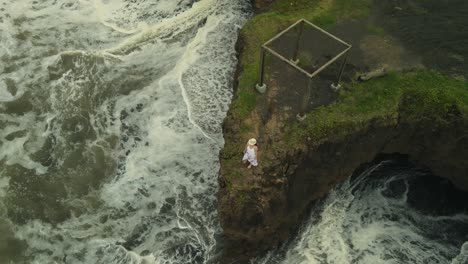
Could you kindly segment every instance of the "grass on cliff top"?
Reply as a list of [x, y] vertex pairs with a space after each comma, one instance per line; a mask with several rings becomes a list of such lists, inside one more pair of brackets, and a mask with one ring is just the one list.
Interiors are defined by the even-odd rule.
[[324, 139], [331, 137], [339, 137], [368, 125], [370, 120], [377, 118], [388, 118], [398, 113], [405, 121], [427, 121], [436, 124], [442, 124], [446, 121], [447, 113], [455, 108], [468, 118], [468, 82], [454, 79], [433, 71], [425, 70], [420, 70], [415, 72], [401, 73], [392, 73], [384, 77], [365, 82], [359, 82], [347, 83], [340, 92], [339, 98], [336, 102], [326, 106], [318, 108], [308, 114], [306, 119], [301, 123], [294, 123], [285, 135], [285, 143], [292, 144], [299, 143], [307, 138], [311, 141], [319, 142]]
[[339, 19], [360, 18], [368, 16], [370, 9], [370, 0], [276, 0], [268, 11], [257, 15], [247, 22], [241, 30], [240, 35], [243, 47], [240, 63], [242, 70], [240, 74], [236, 97], [231, 106], [231, 111], [234, 116], [242, 118], [248, 115], [255, 107], [257, 95], [254, 88], [258, 79], [258, 75], [260, 55], [260, 48], [262, 44], [298, 20], [304, 18], [326, 28], [336, 23]]
[[[400, 73], [391, 73], [383, 77], [364, 82], [355, 82], [345, 83], [340, 91], [338, 100], [331, 104], [317, 108], [306, 115], [305, 121], [292, 123], [283, 134], [283, 139], [272, 143], [269, 149], [293, 149], [307, 141], [311, 144], [316, 144], [328, 139], [338, 139], [359, 130], [363, 130], [371, 124], [373, 120], [390, 124], [396, 122], [396, 118], [408, 122], [427, 122], [435, 126], [442, 125], [447, 122], [449, 117], [447, 113], [458, 112], [468, 121], [468, 82], [451, 78], [432, 70], [419, 70], [414, 72]], [[230, 192], [237, 195], [244, 179], [238, 169], [240, 165], [239, 157], [242, 146], [238, 142], [227, 141], [224, 150], [224, 164], [232, 173], [226, 176]], [[262, 165], [267, 167], [271, 165], [265, 153], [260, 155]]]

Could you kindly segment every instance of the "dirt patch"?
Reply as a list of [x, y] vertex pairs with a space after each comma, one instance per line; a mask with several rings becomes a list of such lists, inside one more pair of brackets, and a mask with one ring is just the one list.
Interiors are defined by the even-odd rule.
[[423, 67], [421, 57], [408, 49], [395, 37], [385, 32], [383, 28], [376, 26], [376, 18], [371, 17], [358, 21], [345, 21], [341, 22], [331, 29], [330, 31], [347, 41], [353, 46], [349, 55], [349, 63], [346, 74], [349, 79], [356, 79], [361, 75], [365, 73], [374, 71], [385, 66], [390, 71], [400, 71]]
[[415, 56], [411, 54], [396, 40], [390, 36], [386, 37], [377, 36], [373, 35], [368, 35], [370, 36], [366, 36], [361, 40], [359, 48], [364, 51], [365, 51], [363, 60], [365, 65], [371, 65], [375, 67], [380, 64], [381, 65], [388, 65], [389, 68], [394, 69], [400, 69], [411, 68], [420, 65], [419, 60]]
[[407, 49], [420, 56], [424, 65], [454, 77], [461, 77], [468, 78], [468, 63], [465, 58], [468, 58], [468, 1], [462, 0], [448, 0], [444, 1], [434, 0], [417, 1], [413, 0], [404, 0], [390, 1], [374, 1], [374, 9], [375, 23], [400, 40]]

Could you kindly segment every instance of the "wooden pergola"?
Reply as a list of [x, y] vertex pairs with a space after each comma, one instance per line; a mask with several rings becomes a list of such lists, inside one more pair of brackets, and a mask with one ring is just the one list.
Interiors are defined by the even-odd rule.
[[[336, 84], [332, 82], [331, 88], [336, 90], [339, 89], [342, 75], [347, 61], [348, 53], [352, 46], [344, 41], [305, 19], [301, 19], [296, 22], [266, 42], [261, 47], [260, 69], [259, 71], [258, 82], [256, 86], [257, 91], [261, 93], [265, 93], [267, 88], [264, 82], [265, 66], [265, 60], [266, 52], [268, 52], [282, 61], [286, 63], [303, 74], [308, 77], [308, 87], [302, 103], [302, 111], [297, 117], [304, 116], [310, 96], [312, 87], [312, 79], [329, 66], [344, 56], [336, 82]], [[343, 44], [343, 49], [332, 57], [332, 58], [313, 72], [309, 72], [298, 65], [298, 56], [300, 48], [300, 43], [303, 32], [305, 26], [308, 26], [317, 31], [318, 33], [323, 34], [331, 38], [338, 43]], [[295, 48], [292, 57], [288, 59], [286, 57], [269, 45], [291, 30], [296, 27], [299, 27], [299, 32], [296, 39]]]

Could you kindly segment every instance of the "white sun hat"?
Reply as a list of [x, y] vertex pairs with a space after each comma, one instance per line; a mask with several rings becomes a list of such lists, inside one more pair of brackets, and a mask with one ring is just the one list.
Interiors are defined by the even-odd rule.
[[251, 138], [250, 140], [249, 138], [248, 144], [253, 146], [253, 144], [254, 146], [257, 142], [255, 138]]

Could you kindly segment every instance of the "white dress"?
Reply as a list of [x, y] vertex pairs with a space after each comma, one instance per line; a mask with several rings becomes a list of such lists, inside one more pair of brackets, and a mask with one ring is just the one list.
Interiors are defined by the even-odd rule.
[[258, 164], [256, 159], [255, 150], [249, 146], [247, 146], [242, 160], [245, 161], [245, 160], [249, 161], [250, 164], [254, 166], [257, 166]]

